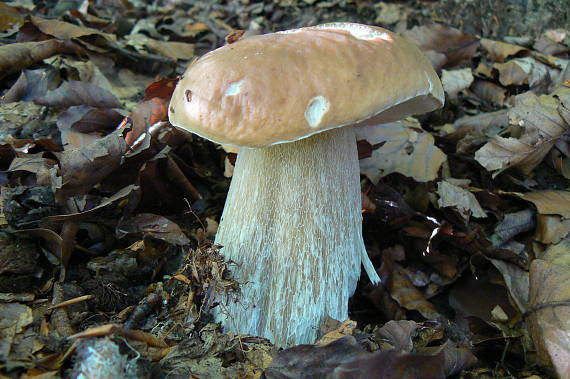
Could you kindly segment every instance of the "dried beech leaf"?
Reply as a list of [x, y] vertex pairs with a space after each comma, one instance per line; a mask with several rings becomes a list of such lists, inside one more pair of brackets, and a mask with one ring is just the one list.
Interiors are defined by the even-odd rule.
[[557, 244], [564, 238], [570, 234], [570, 220], [557, 215], [551, 215], [539, 214], [536, 216], [537, 222], [535, 237], [536, 240], [545, 244]]
[[529, 50], [523, 47], [503, 42], [486, 39], [482, 38], [480, 42], [482, 47], [488, 55], [495, 61], [500, 62], [504, 62], [507, 58], [516, 56], [521, 57], [527, 56], [531, 53]]
[[484, 80], [475, 80], [470, 89], [481, 99], [493, 104], [504, 105], [506, 99], [507, 91], [506, 89], [490, 81]]
[[22, 70], [30, 66], [54, 55], [62, 53], [69, 53], [74, 51], [71, 45], [59, 40], [51, 39], [46, 41], [34, 42], [25, 42], [9, 44], [0, 46], [0, 79], [1, 79], [11, 74]]
[[29, 21], [42, 32], [46, 34], [62, 40], [67, 40], [90, 36], [95, 36], [99, 38], [99, 45], [106, 46], [114, 46], [116, 38], [114, 34], [108, 34], [92, 28], [82, 27], [63, 21], [47, 19], [32, 16]]
[[91, 83], [79, 81], [66, 81], [58, 88], [48, 92], [43, 96], [36, 99], [35, 103], [48, 106], [67, 107], [83, 105], [102, 108], [122, 108], [120, 101], [109, 91]]
[[438, 190], [437, 192], [439, 196], [438, 204], [442, 207], [455, 207], [463, 217], [467, 219], [471, 214], [473, 217], [482, 218], [487, 217], [486, 213], [481, 207], [474, 195], [468, 190], [460, 187], [445, 180], [438, 182]]
[[539, 164], [561, 136], [568, 130], [569, 126], [566, 120], [568, 110], [563, 104], [570, 95], [570, 89], [561, 87], [559, 91], [553, 95], [544, 95], [539, 97], [530, 92], [517, 97], [517, 105], [509, 111], [510, 124], [525, 128], [520, 138], [496, 136], [475, 153], [475, 159], [489, 171], [501, 171], [510, 167], [517, 167], [524, 173], [528, 174]]
[[528, 310], [529, 294], [529, 275], [528, 271], [522, 269], [518, 266], [502, 260], [493, 259], [489, 258], [489, 261], [498, 269], [502, 276], [508, 289], [511, 298], [519, 311], [519, 312], [523, 313]]
[[498, 70], [500, 83], [505, 86], [514, 85], [522, 85], [526, 84], [533, 87], [547, 79], [549, 72], [546, 66], [531, 57], [526, 57], [524, 58], [514, 59], [504, 63], [495, 63], [492, 67]]
[[265, 378], [270, 379], [298, 379], [321, 378], [328, 377], [341, 363], [345, 362], [354, 357], [369, 355], [360, 347], [352, 336], [347, 336], [336, 340], [324, 346], [308, 345], [300, 345], [278, 352], [269, 366], [264, 373]]
[[416, 330], [419, 326], [416, 322], [408, 320], [390, 320], [379, 329], [378, 329], [377, 333], [389, 340], [396, 350], [407, 352], [411, 352], [414, 348], [412, 338]]
[[144, 213], [120, 221], [116, 228], [116, 233], [120, 236], [133, 233], [142, 233], [167, 242], [172, 244], [181, 245], [187, 245], [190, 241], [185, 235], [177, 224], [167, 218], [154, 214]]
[[375, 183], [382, 177], [393, 172], [398, 172], [421, 182], [437, 179], [439, 169], [446, 159], [446, 155], [434, 144], [433, 136], [417, 127], [411, 127], [402, 122], [365, 126], [356, 129], [357, 139], [367, 141], [373, 146], [380, 146], [372, 151], [371, 157], [360, 160], [361, 172]]
[[61, 172], [63, 179], [63, 185], [56, 193], [60, 200], [69, 196], [86, 193], [96, 184], [121, 165], [124, 155], [127, 150], [127, 146], [125, 141], [119, 132], [115, 132], [102, 138], [99, 138], [89, 145], [79, 148], [67, 150], [62, 153], [60, 158]]
[[398, 264], [394, 263], [394, 268], [387, 285], [388, 290], [392, 298], [397, 301], [400, 306], [409, 310], [414, 310], [420, 312], [425, 319], [434, 320], [439, 320], [441, 317], [433, 305], [429, 302], [421, 291], [415, 287], [403, 268]]
[[442, 379], [446, 377], [445, 368], [445, 355], [441, 353], [434, 355], [400, 352], [393, 350], [389, 350], [361, 356], [353, 359], [341, 365], [333, 371], [329, 378], [334, 379], [365, 379], [369, 378], [384, 379], [414, 379], [418, 378], [427, 379]]
[[430, 59], [435, 68], [449, 67], [457, 65], [463, 61], [469, 61], [475, 54], [479, 45], [479, 41], [474, 35], [467, 33], [446, 25], [436, 23], [423, 26], [417, 26], [401, 34], [419, 47]]
[[174, 60], [191, 60], [194, 56], [194, 46], [191, 44], [179, 42], [168, 42], [150, 38], [142, 34], [131, 34], [127, 36], [128, 44], [138, 49], [143, 48], [152, 53], [168, 57]]
[[113, 109], [103, 109], [84, 105], [70, 107], [59, 115], [57, 122], [58, 128], [60, 131], [63, 145], [67, 148], [71, 147], [80, 148], [90, 144], [108, 132], [116, 128], [124, 117], [120, 113]]
[[552, 364], [561, 378], [570, 377], [570, 288], [570, 243], [567, 239], [559, 244], [547, 249], [542, 259], [536, 259], [532, 262], [530, 272], [530, 298], [528, 323], [531, 334], [539, 356], [543, 363]]
[[450, 71], [446, 70], [442, 70], [442, 75], [441, 79], [445, 93], [449, 96], [450, 99], [455, 99], [461, 91], [465, 90], [471, 85], [474, 80], [474, 78], [470, 68], [466, 68], [464, 69], [454, 70]]
[[570, 191], [535, 191], [537, 192], [521, 193], [515, 193], [517, 195], [525, 200], [532, 202], [537, 208], [538, 212], [542, 214], [553, 215], [561, 215], [565, 219], [570, 219]]
[[2, 316], [2, 321], [0, 325], [0, 360], [7, 363], [11, 350], [13, 349], [12, 344], [16, 334], [21, 333], [23, 329], [33, 321], [32, 313], [32, 309], [25, 305], [14, 303], [0, 303], [0, 313]]

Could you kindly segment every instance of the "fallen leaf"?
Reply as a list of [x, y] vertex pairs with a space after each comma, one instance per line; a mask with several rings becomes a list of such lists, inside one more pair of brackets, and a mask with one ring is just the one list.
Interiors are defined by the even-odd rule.
[[179, 245], [187, 245], [190, 241], [185, 235], [177, 224], [167, 218], [154, 214], [144, 213], [129, 218], [123, 219], [120, 221], [116, 228], [116, 233], [120, 238], [128, 234], [139, 233], [163, 240], [169, 243]]
[[561, 215], [565, 219], [570, 219], [570, 191], [535, 191], [537, 192], [521, 193], [514, 193], [525, 200], [532, 202], [536, 206], [539, 213], [547, 215]]
[[0, 79], [29, 67], [36, 63], [40, 62], [45, 59], [57, 54], [68, 53], [73, 53], [75, 50], [71, 44], [55, 39], [36, 42], [28, 42], [14, 43], [0, 46]]
[[504, 106], [507, 95], [507, 90], [504, 88], [490, 81], [484, 80], [475, 80], [471, 86], [471, 90], [481, 99], [489, 103]]
[[507, 58], [514, 57], [524, 57], [529, 55], [530, 51], [526, 48], [520, 46], [498, 41], [483, 38], [480, 42], [483, 49], [489, 56], [492, 59], [497, 62], [504, 62]]
[[532, 262], [530, 270], [530, 295], [528, 321], [530, 332], [536, 347], [538, 355], [543, 363], [553, 365], [561, 378], [568, 377], [570, 373], [570, 283], [570, 243], [567, 239], [547, 249], [541, 257]]
[[505, 86], [514, 85], [528, 85], [532, 88], [540, 84], [549, 78], [549, 72], [546, 66], [531, 57], [526, 57], [524, 58], [512, 59], [505, 63], [495, 63], [493, 66], [494, 69], [498, 70], [500, 83]]
[[433, 180], [438, 177], [438, 172], [446, 157], [440, 149], [434, 145], [433, 135], [422, 130], [413, 124], [400, 122], [393, 123], [365, 126], [356, 129], [357, 140], [365, 140], [373, 146], [372, 156], [360, 160], [361, 172], [369, 178], [373, 183], [377, 183], [380, 178], [393, 172], [398, 172], [421, 182]]
[[481, 207], [474, 195], [470, 191], [453, 184], [446, 180], [443, 180], [438, 183], [438, 188], [437, 192], [439, 196], [438, 204], [442, 207], [455, 207], [459, 211], [460, 215], [467, 220], [472, 215], [473, 217], [482, 218], [487, 217], [486, 213]]
[[58, 88], [48, 92], [43, 96], [35, 99], [35, 103], [41, 105], [63, 107], [67, 107], [83, 105], [102, 108], [122, 108], [120, 101], [109, 91], [91, 83], [79, 81], [66, 81]]
[[539, 97], [530, 92], [517, 96], [517, 102], [515, 107], [509, 110], [509, 116], [510, 124], [523, 128], [521, 138], [495, 136], [491, 140], [475, 153], [475, 159], [489, 171], [494, 172], [494, 176], [508, 167], [517, 167], [524, 173], [528, 174], [540, 163], [556, 142], [570, 127], [566, 119], [570, 117], [570, 110], [563, 105], [570, 95], [570, 89], [561, 86], [559, 91], [551, 95], [544, 95]]
[[474, 79], [470, 68], [466, 68], [464, 69], [454, 70], [450, 71], [446, 70], [442, 70], [442, 74], [441, 79], [445, 93], [446, 93], [451, 100], [456, 99], [459, 93], [464, 90], [468, 88], [472, 83]]
[[436, 70], [445, 67], [452, 67], [457, 65], [464, 61], [468, 61], [473, 57], [477, 50], [479, 45], [479, 40], [474, 35], [467, 33], [446, 25], [436, 23], [423, 26], [416, 26], [410, 30], [403, 32], [402, 35], [423, 50], [430, 59]]

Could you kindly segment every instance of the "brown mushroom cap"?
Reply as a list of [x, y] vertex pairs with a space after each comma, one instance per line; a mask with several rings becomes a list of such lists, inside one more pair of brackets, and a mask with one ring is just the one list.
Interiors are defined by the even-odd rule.
[[401, 37], [382, 28], [350, 23], [333, 23], [246, 38], [206, 54], [189, 67], [174, 92], [169, 109], [170, 122], [177, 127], [189, 131], [216, 142], [230, 145], [256, 147], [294, 141], [327, 130], [364, 121], [386, 122], [433, 110], [443, 106], [444, 94], [440, 81], [428, 60], [418, 48]]

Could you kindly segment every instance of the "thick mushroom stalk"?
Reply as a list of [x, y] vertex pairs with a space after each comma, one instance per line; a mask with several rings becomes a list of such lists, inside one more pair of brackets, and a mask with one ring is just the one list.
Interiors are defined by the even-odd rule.
[[227, 329], [268, 338], [277, 346], [289, 346], [302, 343], [313, 343], [318, 335], [320, 325], [326, 316], [343, 321], [348, 317], [348, 299], [353, 294], [360, 272], [361, 257], [366, 256], [362, 235], [361, 196], [356, 141], [353, 127], [332, 130], [295, 142], [254, 149], [241, 149], [237, 159], [233, 177], [215, 243], [224, 246], [221, 251], [227, 259], [234, 261], [236, 265], [232, 270], [235, 278], [241, 283], [241, 293], [236, 299], [226, 298], [218, 308], [216, 317]]

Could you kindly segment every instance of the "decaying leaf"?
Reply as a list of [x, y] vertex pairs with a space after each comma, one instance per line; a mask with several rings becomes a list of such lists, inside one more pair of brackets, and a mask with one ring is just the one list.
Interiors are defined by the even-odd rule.
[[433, 23], [425, 26], [417, 26], [403, 33], [403, 36], [420, 47], [432, 62], [434, 68], [439, 69], [443, 67], [451, 67], [457, 65], [463, 61], [471, 59], [477, 50], [480, 41], [473, 35], [446, 25]]
[[133, 233], [142, 233], [165, 241], [172, 244], [181, 245], [187, 245], [190, 241], [183, 233], [178, 225], [164, 217], [152, 214], [140, 214], [130, 218], [122, 220], [117, 227], [117, 234], [120, 236]]
[[369, 178], [375, 184], [381, 177], [393, 172], [398, 172], [421, 182], [437, 179], [438, 171], [446, 158], [445, 154], [436, 146], [432, 135], [422, 130], [416, 125], [405, 121], [385, 124], [365, 126], [356, 129], [357, 139], [367, 141], [373, 148], [371, 157], [360, 160], [361, 172]]
[[68, 81], [63, 83], [60, 87], [52, 91], [48, 91], [44, 96], [40, 97], [35, 100], [37, 104], [50, 106], [67, 107], [83, 105], [102, 108], [123, 108], [118, 99], [109, 91], [96, 85], [87, 82], [79, 81]]
[[546, 250], [542, 256], [532, 262], [530, 272], [530, 296], [528, 316], [529, 328], [540, 358], [544, 363], [553, 365], [561, 378], [568, 377], [570, 373], [570, 265], [570, 243], [567, 239]]
[[438, 190], [437, 192], [439, 196], [438, 204], [442, 207], [453, 207], [457, 208], [460, 214], [466, 219], [470, 216], [481, 218], [487, 217], [486, 213], [481, 207], [474, 195], [470, 191], [452, 183], [446, 179], [438, 183]]
[[473, 83], [474, 78], [470, 68], [464, 68], [466, 69], [452, 70], [442, 70], [442, 75], [441, 79], [445, 92], [452, 100], [456, 98], [460, 92], [464, 90], [469, 87]]
[[509, 167], [517, 167], [524, 173], [528, 174], [539, 164], [559, 138], [567, 131], [570, 126], [565, 118], [568, 117], [569, 110], [563, 105], [570, 96], [570, 88], [561, 87], [552, 95], [544, 95], [539, 97], [529, 92], [517, 97], [517, 105], [509, 111], [510, 124], [524, 129], [520, 138], [496, 136], [475, 153], [475, 159], [488, 170], [496, 174]]
[[527, 48], [507, 43], [483, 38], [480, 42], [482, 47], [485, 51], [489, 55], [491, 59], [497, 62], [504, 62], [507, 58], [516, 56], [517, 57], [522, 57], [527, 56], [531, 53]]

